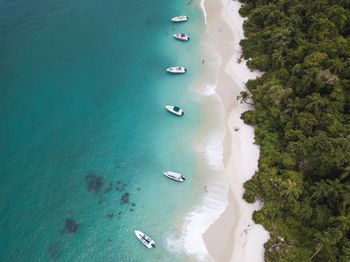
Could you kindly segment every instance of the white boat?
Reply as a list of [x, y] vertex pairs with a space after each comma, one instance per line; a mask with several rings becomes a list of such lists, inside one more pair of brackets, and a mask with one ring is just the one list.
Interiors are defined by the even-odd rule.
[[189, 36], [185, 34], [181, 33], [182, 34], [174, 34], [173, 36], [177, 39], [184, 41], [186, 41], [190, 40]]
[[186, 16], [180, 15], [182, 16], [176, 16], [172, 18], [171, 17], [171, 21], [176, 22], [184, 22], [188, 20], [189, 18]]
[[167, 72], [177, 74], [182, 74], [186, 72], [187, 71], [186, 68], [182, 67], [183, 66], [179, 66], [177, 67], [171, 67], [166, 69]]
[[181, 174], [177, 172], [169, 171], [167, 171], [163, 173], [165, 176], [171, 179], [181, 182], [185, 181], [185, 177]]
[[180, 116], [184, 115], [184, 111], [180, 108], [176, 106], [168, 105], [166, 105], [165, 108], [172, 113], [177, 115]]
[[142, 232], [138, 230], [134, 230], [135, 234], [140, 241], [148, 248], [151, 249], [153, 247], [155, 247], [155, 242], [148, 236]]

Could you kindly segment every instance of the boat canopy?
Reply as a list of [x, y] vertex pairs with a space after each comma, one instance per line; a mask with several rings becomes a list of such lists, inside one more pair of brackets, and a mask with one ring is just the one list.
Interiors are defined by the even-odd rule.
[[180, 111], [180, 108], [176, 106], [175, 105], [173, 109], [175, 109], [173, 110], [177, 112]]
[[150, 243], [151, 240], [144, 235], [140, 236], [148, 243]]

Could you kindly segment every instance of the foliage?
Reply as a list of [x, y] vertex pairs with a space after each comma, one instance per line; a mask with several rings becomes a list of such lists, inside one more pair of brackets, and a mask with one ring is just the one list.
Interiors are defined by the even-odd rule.
[[244, 113], [242, 117], [246, 122], [255, 126], [256, 141], [260, 146], [259, 170], [253, 178], [245, 184], [244, 198], [249, 202], [261, 201], [265, 204], [262, 209], [254, 213], [254, 221], [262, 224], [270, 233], [271, 238], [265, 245], [265, 261], [350, 261], [350, 23], [350, 0], [319, 0], [309, 1], [287, 0], [240, 0], [244, 4], [240, 10], [240, 14], [248, 19], [244, 23], [246, 38], [241, 43], [244, 58], [249, 60], [247, 64], [252, 70], [256, 69], [265, 72], [262, 76], [247, 83], [247, 91], [241, 93], [239, 100], [254, 104], [255, 109]]

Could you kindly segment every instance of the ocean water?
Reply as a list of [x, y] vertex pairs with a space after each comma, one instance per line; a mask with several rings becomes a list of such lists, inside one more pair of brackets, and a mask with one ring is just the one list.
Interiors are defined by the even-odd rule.
[[[61, 0], [0, 0], [0, 210], [0, 261], [183, 261], [189, 259], [185, 252], [174, 252], [167, 244], [167, 237], [181, 231], [184, 216], [202, 196], [202, 186], [195, 182], [199, 174], [193, 144], [200, 124], [199, 95], [191, 91], [192, 80], [202, 71], [198, 48], [204, 26], [204, 19], [198, 3], [190, 0], [169, 1], [159, 0], [110, 0], [106, 1], [80, 0], [73, 1]], [[156, 240], [157, 248], [147, 250], [134, 236], [134, 229], [142, 230]], [[166, 179], [161, 174], [168, 169], [182, 172], [188, 178], [183, 185]], [[165, 73], [165, 67], [182, 64], [188, 68], [188, 74], [176, 76]], [[165, 104], [177, 104], [186, 111], [182, 119], [170, 114], [163, 109]], [[178, 14], [187, 14], [190, 18], [189, 23], [173, 24], [168, 19]], [[190, 33], [191, 41], [184, 43], [174, 40], [171, 35], [176, 32]]]

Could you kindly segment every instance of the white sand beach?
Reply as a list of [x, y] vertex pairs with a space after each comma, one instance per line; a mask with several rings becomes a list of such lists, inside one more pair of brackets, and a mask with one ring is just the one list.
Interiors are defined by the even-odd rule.
[[223, 152], [224, 175], [229, 186], [227, 197], [229, 202], [225, 210], [221, 215], [203, 234], [205, 244], [211, 258], [216, 262], [225, 261], [252, 261], [256, 262], [264, 260], [264, 250], [263, 245], [270, 237], [261, 225], [254, 224], [252, 217], [253, 211], [259, 209], [259, 204], [249, 204], [243, 200], [243, 184], [253, 176], [258, 167], [259, 149], [254, 143], [254, 128], [247, 125], [240, 119], [242, 112], [250, 109], [248, 105], [241, 103], [235, 99], [241, 91], [245, 90], [245, 84], [249, 79], [253, 79], [258, 76], [260, 72], [251, 72], [247, 67], [245, 61], [238, 63], [238, 59], [241, 55], [240, 40], [244, 38], [244, 34], [242, 26], [244, 19], [239, 15], [238, 11], [241, 5], [238, 1], [226, 0], [205, 0], [202, 4], [204, 11], [209, 38], [208, 42], [214, 47], [221, 59], [221, 63], [217, 78], [215, 91], [221, 100], [225, 113], [226, 131]]

